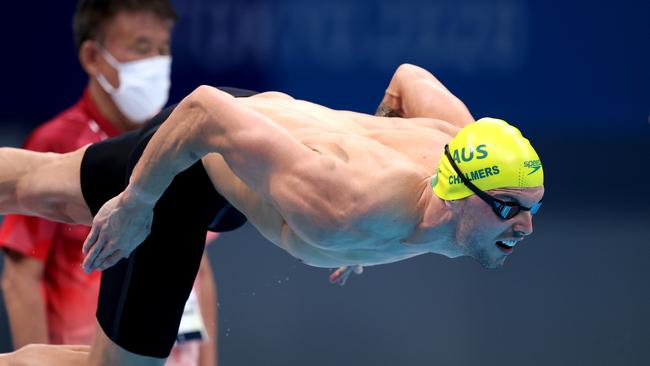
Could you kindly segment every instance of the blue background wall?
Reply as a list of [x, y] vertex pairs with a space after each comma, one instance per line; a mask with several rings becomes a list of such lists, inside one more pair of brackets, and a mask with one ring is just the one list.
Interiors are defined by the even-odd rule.
[[[522, 244], [503, 269], [489, 272], [467, 259], [451, 260], [433, 255], [371, 269], [341, 289], [327, 284], [327, 270], [306, 267], [266, 242], [249, 227], [228, 235], [209, 249], [219, 287], [220, 318], [219, 353], [223, 365], [549, 365], [646, 365], [650, 363], [650, 298], [647, 281], [650, 276], [650, 209], [647, 191], [650, 163], [649, 72], [650, 6], [647, 2], [609, 1], [450, 1], [301, 1], [174, 1], [181, 18], [175, 30], [172, 101], [177, 101], [199, 84], [229, 85], [261, 90], [277, 90], [337, 108], [373, 113], [395, 68], [404, 61], [427, 67], [466, 103], [475, 116], [497, 116], [517, 124], [536, 146], [545, 165], [547, 191], [544, 207], [536, 220], [536, 233]], [[6, 3], [1, 16], [0, 33], [3, 40], [0, 137], [2, 145], [17, 145], [31, 128], [76, 101], [87, 79], [76, 62], [70, 24], [75, 2], [67, 1], [35, 12], [31, 3]], [[10, 350], [5, 314], [0, 311], [0, 350]]]

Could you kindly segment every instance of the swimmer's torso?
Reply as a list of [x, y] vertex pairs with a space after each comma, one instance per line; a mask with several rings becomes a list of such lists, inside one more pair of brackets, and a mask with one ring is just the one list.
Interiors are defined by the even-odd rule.
[[[338, 111], [282, 95], [262, 95], [237, 100], [260, 113], [286, 129], [310, 149], [331, 158], [332, 168], [340, 171], [338, 176], [354, 176], [354, 194], [349, 194], [349, 186], [337, 192], [329, 192], [332, 204], [354, 202], [359, 211], [345, 213], [346, 220], [342, 222], [315, 222], [312, 217], [318, 217], [317, 208], [282, 204], [286, 201], [266, 202], [237, 178], [220, 156], [212, 156], [204, 162], [217, 189], [234, 205], [247, 215], [250, 221], [270, 240], [308, 264], [326, 267], [354, 264], [379, 264], [407, 258], [421, 253], [400, 243], [411, 234], [421, 218], [421, 199], [424, 191], [430, 189], [430, 178], [435, 172], [443, 147], [459, 129], [446, 122], [430, 119], [409, 119], [376, 117], [347, 111]], [[321, 194], [329, 194], [325, 191], [338, 184], [342, 186], [350, 181], [341, 179], [340, 183], [324, 182]], [[315, 215], [308, 214], [313, 208]]]

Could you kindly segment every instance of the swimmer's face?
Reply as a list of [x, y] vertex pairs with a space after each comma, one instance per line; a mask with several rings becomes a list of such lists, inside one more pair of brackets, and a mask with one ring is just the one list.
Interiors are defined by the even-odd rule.
[[[512, 218], [507, 220], [500, 219], [486, 203], [477, 196], [473, 195], [457, 202], [461, 216], [456, 233], [456, 241], [465, 255], [473, 258], [486, 268], [498, 268], [502, 266], [508, 255], [512, 253], [517, 243], [533, 232], [532, 214], [528, 211], [522, 211]], [[532, 188], [493, 189], [487, 192], [492, 196], [506, 202], [514, 202], [526, 207], [531, 207], [542, 200], [544, 193], [544, 186]]]

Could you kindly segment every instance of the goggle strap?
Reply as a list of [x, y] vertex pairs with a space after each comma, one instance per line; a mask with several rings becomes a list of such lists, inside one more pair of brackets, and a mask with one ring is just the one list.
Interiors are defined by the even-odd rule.
[[444, 152], [451, 165], [454, 170], [458, 175], [463, 183], [473, 192], [484, 200], [494, 202], [493, 199], [489, 195], [482, 191], [467, 179], [464, 175], [460, 170], [453, 160], [449, 151], [448, 145], [445, 145]]

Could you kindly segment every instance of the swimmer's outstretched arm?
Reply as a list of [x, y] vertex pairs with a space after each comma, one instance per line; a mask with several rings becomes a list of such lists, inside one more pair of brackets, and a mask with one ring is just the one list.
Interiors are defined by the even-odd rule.
[[379, 116], [413, 118], [418, 117], [424, 117], [438, 119], [449, 122], [459, 127], [463, 127], [468, 124], [474, 122], [474, 118], [462, 101], [452, 94], [441, 82], [425, 69], [411, 64], [402, 64], [396, 70], [375, 115]]
[[[84, 265], [87, 271], [107, 268], [128, 254], [147, 237], [152, 219], [152, 208], [176, 175], [209, 153], [218, 152], [237, 176], [264, 200], [291, 212], [308, 212], [312, 219], [326, 221], [343, 210], [349, 197], [332, 190], [346, 191], [345, 179], [335, 174], [351, 174], [351, 171], [335, 171], [331, 158], [318, 154], [301, 143], [285, 129], [263, 115], [247, 107], [233, 97], [212, 87], [201, 86], [183, 100], [152, 138], [135, 168], [126, 190], [103, 206], [95, 217], [92, 230], [83, 247], [87, 255]], [[327, 180], [336, 180], [339, 184], [322, 184]], [[335, 197], [343, 202], [332, 202], [331, 197]], [[313, 188], [317, 184], [323, 185], [319, 189]]]
[[79, 177], [79, 169], [85, 148], [66, 154], [44, 153], [12, 148], [0, 148], [0, 213], [12, 213], [37, 216], [60, 222], [89, 225], [92, 220], [92, 216], [86, 205], [81, 192]]

